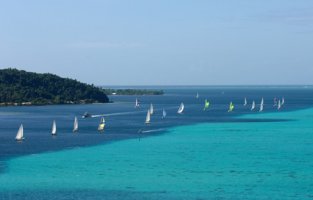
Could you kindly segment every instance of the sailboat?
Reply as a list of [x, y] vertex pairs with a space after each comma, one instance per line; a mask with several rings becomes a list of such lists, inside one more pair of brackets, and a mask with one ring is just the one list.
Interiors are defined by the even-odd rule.
[[264, 108], [264, 99], [262, 98], [260, 105], [259, 113], [260, 112], [262, 112]]
[[242, 105], [247, 106], [247, 99], [245, 97], [244, 102], [244, 104]]
[[228, 112], [232, 112], [234, 108], [234, 105], [231, 101], [230, 103]]
[[197, 92], [196, 97], [198, 100], [199, 96], [199, 93]]
[[281, 106], [284, 105], [285, 101], [283, 97], [282, 99], [281, 104]]
[[52, 126], [51, 134], [54, 135], [58, 134], [57, 133], [56, 122], [54, 119]]
[[137, 98], [136, 99], [135, 104], [135, 108], [139, 108], [139, 102]]
[[184, 110], [184, 105], [185, 104], [181, 103], [179, 108], [177, 112], [178, 114], [182, 114]]
[[281, 106], [281, 102], [282, 101], [278, 100], [277, 110], [280, 110]]
[[18, 130], [17, 134], [15, 138], [15, 140], [20, 141], [24, 140], [23, 133], [23, 125], [21, 124]]
[[105, 125], [105, 121], [104, 117], [101, 117], [101, 119], [98, 127], [98, 131], [102, 132], [103, 130], [104, 132]]
[[78, 121], [77, 117], [75, 117], [74, 122], [73, 128], [73, 132], [78, 132]]
[[150, 110], [148, 110], [147, 113], [145, 123], [148, 124], [149, 124], [151, 119], [150, 114], [151, 116]]
[[164, 119], [165, 118], [167, 114], [164, 108], [162, 114], [162, 119]]
[[153, 115], [154, 111], [153, 104], [151, 102], [150, 107], [150, 111], [149, 109], [150, 115]]
[[204, 110], [203, 108], [204, 111], [208, 109], [210, 104], [208, 100], [206, 98], [205, 101]]
[[255, 101], [252, 102], [251, 111], [255, 109]]

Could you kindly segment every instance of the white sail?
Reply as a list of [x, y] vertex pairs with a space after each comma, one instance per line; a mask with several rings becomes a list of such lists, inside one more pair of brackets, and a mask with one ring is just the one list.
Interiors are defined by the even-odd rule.
[[179, 114], [183, 113], [184, 109], [184, 105], [185, 104], [181, 103], [179, 108], [177, 112]]
[[255, 108], [255, 101], [252, 102], [251, 110], [254, 110]]
[[199, 97], [199, 93], [197, 93], [196, 96], [197, 100]]
[[278, 101], [277, 109], [278, 111], [281, 107], [281, 101], [279, 99]]
[[245, 97], [244, 102], [244, 106], [248, 105], [247, 104], [247, 99]]
[[165, 118], [167, 114], [165, 110], [166, 109], [163, 109], [162, 118], [164, 119]]
[[285, 101], [283, 97], [282, 99], [281, 104], [281, 106], [284, 105]]
[[15, 139], [19, 141], [19, 140], [23, 140], [24, 139], [23, 134], [23, 125], [21, 124], [16, 136]]
[[149, 109], [150, 115], [153, 115], [154, 111], [153, 104], [151, 102], [150, 107], [150, 111]]
[[74, 120], [73, 132], [77, 132], [78, 130], [78, 120], [76, 116]]
[[51, 134], [54, 135], [56, 135], [57, 132], [56, 123], [54, 119], [52, 126]]
[[147, 113], [145, 123], [148, 124], [150, 123], [150, 110], [148, 110]]
[[262, 112], [264, 108], [264, 99], [262, 98], [260, 105], [259, 113], [260, 112]]
[[137, 98], [136, 99], [135, 104], [135, 108], [138, 108], [139, 106], [139, 102]]

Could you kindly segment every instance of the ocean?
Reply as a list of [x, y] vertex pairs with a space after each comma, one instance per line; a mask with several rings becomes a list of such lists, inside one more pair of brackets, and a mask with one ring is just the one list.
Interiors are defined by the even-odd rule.
[[[161, 96], [110, 96], [114, 103], [85, 105], [66, 105], [27, 107], [0, 107], [0, 199], [147, 199], [299, 199], [313, 199], [313, 87], [297, 86], [230, 87], [222, 86], [208, 87], [204, 86], [182, 87], [150, 87], [164, 90], [165, 94]], [[100, 117], [82, 119], [80, 116], [86, 111], [95, 115], [105, 115], [106, 127], [103, 134], [96, 132]], [[24, 124], [25, 141], [17, 143], [14, 139], [20, 123]], [[156, 112], [151, 118], [151, 125], [144, 124], [146, 114], [151, 102], [154, 106]], [[285, 99], [285, 103], [280, 110], [273, 106], [273, 98]], [[75, 115], [79, 117], [79, 133], [72, 133], [73, 124]], [[50, 133], [53, 119], [57, 121], [58, 133], [54, 138]], [[181, 101], [186, 105], [183, 115], [176, 114]], [[208, 111], [203, 111], [204, 99], [209, 99], [210, 105]], [[261, 98], [264, 98], [264, 112], [258, 112]], [[227, 112], [230, 101], [234, 102], [235, 108], [233, 112]], [[140, 102], [140, 109], [134, 109], [136, 97]], [[250, 110], [253, 99], [256, 103], [256, 110]], [[167, 117], [162, 119], [163, 107], [167, 113]], [[243, 106], [245, 96], [249, 105]], [[200, 98], [194, 98], [198, 92]]]

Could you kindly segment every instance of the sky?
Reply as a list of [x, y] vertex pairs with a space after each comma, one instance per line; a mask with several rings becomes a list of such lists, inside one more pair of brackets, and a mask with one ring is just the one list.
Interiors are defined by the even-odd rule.
[[40, 73], [47, 72], [98, 85], [248, 85], [313, 84], [313, 0], [153, 0], [44, 0], [12, 0], [8, 1], [0, 0], [0, 68], [6, 68], [11, 67]]

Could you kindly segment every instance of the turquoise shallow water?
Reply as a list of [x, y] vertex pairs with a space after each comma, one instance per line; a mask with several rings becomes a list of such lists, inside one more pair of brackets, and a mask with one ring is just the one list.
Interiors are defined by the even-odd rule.
[[272, 122], [256, 122], [201, 124], [172, 128], [165, 134], [139, 139], [132, 139], [91, 147], [87, 147], [48, 153], [37, 154], [15, 158], [8, 160], [6, 169], [0, 176], [0, 198], [23, 199], [27, 198], [36, 199], [55, 198], [59, 197], [89, 199], [100, 199], [104, 197], [115, 199], [275, 199], [313, 199], [313, 108], [291, 112], [258, 114], [241, 116], [243, 118], [282, 119], [288, 121]]

